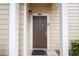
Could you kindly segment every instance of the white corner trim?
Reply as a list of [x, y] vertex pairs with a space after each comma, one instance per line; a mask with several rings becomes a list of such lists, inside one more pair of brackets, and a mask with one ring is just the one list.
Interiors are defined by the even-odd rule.
[[31, 19], [30, 24], [30, 41], [31, 45], [29, 46], [31, 46], [31, 50], [33, 50], [33, 39], [32, 41], [33, 37], [33, 31], [32, 33], [33, 27], [33, 20], [32, 19], [33, 17], [31, 15], [31, 17], [30, 21]]
[[49, 18], [49, 14], [47, 14], [47, 22], [48, 25], [49, 24], [48, 26], [47, 24], [47, 28], [47, 49], [49, 52], [49, 43], [50, 45], [49, 40], [49, 26], [50, 26]]
[[61, 27], [61, 48], [62, 52], [61, 50], [61, 55], [66, 56], [70, 55], [69, 54], [68, 47], [68, 9], [67, 11], [68, 7], [67, 9], [67, 3], [62, 3], [61, 6], [61, 11], [60, 9], [61, 13], [61, 17], [60, 15], [61, 19], [60, 18]]
[[24, 18], [23, 25], [24, 23], [23, 28], [23, 56], [27, 56], [28, 52], [27, 48], [28, 50], [27, 45], [27, 5], [28, 4], [24, 3]]
[[11, 3], [10, 6], [10, 14], [9, 27], [9, 56], [18, 56], [18, 47], [19, 49], [18, 44], [18, 34], [19, 36], [18, 32], [19, 33], [18, 29], [19, 25], [18, 27], [19, 23], [18, 25], [19, 19], [18, 21], [19, 17], [19, 14], [18, 16], [19, 9], [18, 11], [19, 7], [18, 4], [14, 3]]

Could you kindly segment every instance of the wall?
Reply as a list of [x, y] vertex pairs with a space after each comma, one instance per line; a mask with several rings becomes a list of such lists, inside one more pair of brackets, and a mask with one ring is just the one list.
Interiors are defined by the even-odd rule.
[[5, 56], [9, 55], [9, 4], [0, 4], [0, 56], [3, 55], [1, 56]]
[[49, 37], [50, 41], [49, 42], [50, 44], [49, 45], [50, 51], [59, 50], [60, 50], [60, 30], [59, 26], [60, 26], [59, 22], [60, 20], [59, 16], [60, 12], [59, 14], [60, 10], [59, 9], [60, 5], [58, 4], [53, 4], [51, 5], [50, 14], [50, 20], [49, 33]]
[[22, 56], [23, 54], [23, 27], [24, 15], [24, 4], [20, 3], [22, 4], [19, 4], [19, 56]]
[[72, 40], [79, 39], [79, 4], [77, 3], [71, 3], [69, 4], [68, 5], [68, 14], [69, 26], [69, 40]]

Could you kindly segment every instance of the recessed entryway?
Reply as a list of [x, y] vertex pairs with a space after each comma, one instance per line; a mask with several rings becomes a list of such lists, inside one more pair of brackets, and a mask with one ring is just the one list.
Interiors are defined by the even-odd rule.
[[[59, 7], [58, 6], [59, 6], [59, 4], [31, 4], [29, 5], [29, 10], [31, 10], [31, 12], [29, 13], [29, 15], [28, 15], [29, 17], [27, 21], [29, 21], [27, 22], [28, 23], [28, 30], [29, 30], [30, 27], [30, 31], [28, 31], [28, 35], [29, 36], [28, 39], [29, 39], [30, 43], [29, 43], [29, 50], [32, 51], [29, 54], [31, 53], [32, 54], [33, 51], [35, 50], [39, 50], [40, 49], [40, 50], [46, 50], [48, 53], [47, 54], [51, 52], [51, 54], [53, 54], [53, 51], [57, 53], [56, 50], [59, 50], [60, 49], [60, 45], [59, 44], [60, 44], [60, 40], [59, 41], [60, 37], [59, 35], [60, 33], [59, 30], [61, 29], [59, 28], [59, 20], [60, 19], [58, 15], [59, 15], [59, 12], [58, 11], [60, 10], [58, 9]], [[34, 33], [34, 27], [35, 27], [36, 29], [43, 29], [41, 28], [43, 25], [38, 24], [39, 22], [43, 22], [44, 20], [43, 21], [40, 21], [38, 20], [38, 23], [36, 24], [33, 23], [33, 22], [37, 22], [37, 21], [34, 21], [34, 17], [35, 17], [35, 20], [36, 20], [36, 17], [37, 19], [43, 18], [43, 17], [48, 17], [46, 18], [46, 22], [47, 24], [46, 24], [46, 29], [45, 30], [46, 30], [46, 32], [42, 32], [43, 34], [42, 36], [43, 36], [43, 38], [46, 38], [46, 40], [44, 40], [44, 41], [41, 40], [41, 42], [40, 42], [40, 37], [42, 38], [41, 35], [39, 35], [39, 34], [41, 34], [40, 32], [39, 34], [36, 34], [36, 30], [35, 33]], [[38, 37], [37, 39], [34, 39], [34, 34], [35, 34], [35, 38]], [[45, 44], [45, 41], [47, 41], [46, 44]], [[43, 44], [45, 44], [45, 45], [43, 46]], [[39, 26], [41, 26], [40, 28]], [[36, 28], [36, 27], [38, 27], [38, 28]], [[40, 31], [38, 30], [38, 32]], [[31, 33], [29, 34], [29, 32]], [[43, 41], [44, 43], [42, 43]], [[32, 26], [35, 25], [35, 26]], [[42, 44], [42, 47], [41, 47]], [[31, 19], [29, 20], [29, 19]], [[38, 26], [37, 25], [38, 24]], [[29, 26], [29, 25], [31, 25]], [[47, 35], [45, 36], [45, 35]], [[36, 40], [38, 40], [36, 41]], [[35, 42], [37, 42], [35, 43]], [[55, 7], [56, 7], [56, 8]], [[29, 23], [28, 22], [29, 22]], [[31, 34], [31, 35], [30, 35]], [[29, 35], [30, 35], [30, 36]], [[37, 35], [38, 35], [38, 36]], [[38, 36], [39, 36], [39, 37]], [[39, 40], [38, 39], [39, 39]], [[40, 44], [40, 45], [39, 44]]]

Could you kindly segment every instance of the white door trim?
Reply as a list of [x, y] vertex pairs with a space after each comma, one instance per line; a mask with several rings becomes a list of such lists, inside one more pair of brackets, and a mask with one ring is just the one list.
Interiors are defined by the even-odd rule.
[[[31, 17], [31, 24], [30, 22], [31, 26], [30, 25], [31, 29], [30, 27], [31, 31], [30, 29], [31, 33], [31, 43], [30, 41], [31, 45], [31, 50], [33, 50], [33, 16], [47, 16], [47, 25], [49, 22], [49, 15], [47, 14], [37, 15], [39, 14], [32, 14]], [[49, 24], [47, 27], [47, 50], [49, 50]]]

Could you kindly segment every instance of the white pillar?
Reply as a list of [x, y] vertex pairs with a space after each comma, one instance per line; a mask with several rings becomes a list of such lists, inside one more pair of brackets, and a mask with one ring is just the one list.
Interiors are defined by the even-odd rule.
[[68, 12], [67, 3], [62, 3], [61, 6], [61, 10], [60, 8], [61, 12], [60, 14], [62, 15], [60, 15], [61, 19], [60, 18], [61, 28], [61, 48], [62, 52], [61, 50], [61, 55], [66, 56], [70, 55], [69, 54], [68, 49]]
[[18, 15], [18, 11], [19, 7], [18, 9], [18, 4], [14, 3], [11, 3], [10, 6], [10, 14], [9, 27], [9, 56], [18, 56], [18, 47], [19, 49], [18, 44], [18, 34], [19, 36], [18, 32], [19, 28], [18, 30], [19, 25], [18, 27], [19, 24], [18, 23], [19, 19], [18, 21], [19, 18]]
[[28, 50], [27, 45], [27, 5], [28, 4], [24, 3], [24, 18], [23, 25], [24, 23], [23, 28], [23, 35], [24, 33], [23, 38], [23, 55], [26, 56], [27, 56], [28, 53], [27, 48]]

